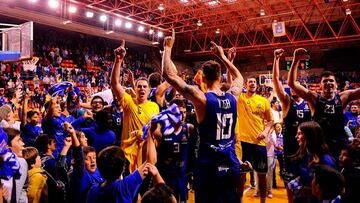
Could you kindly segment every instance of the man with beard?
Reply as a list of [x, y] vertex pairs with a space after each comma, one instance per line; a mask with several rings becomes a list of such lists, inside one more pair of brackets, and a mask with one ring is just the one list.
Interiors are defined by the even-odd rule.
[[[237, 103], [237, 109], [239, 117], [239, 129], [238, 127], [242, 150], [242, 161], [248, 160], [252, 165], [258, 176], [258, 186], [261, 198], [259, 202], [265, 202], [266, 196], [266, 176], [268, 168], [267, 163], [267, 154], [265, 138], [270, 134], [273, 123], [273, 117], [270, 108], [270, 104], [266, 98], [261, 96], [256, 93], [257, 87], [257, 82], [255, 77], [247, 77], [246, 88], [247, 92], [241, 94]], [[246, 181], [246, 175], [245, 173], [241, 175], [240, 195], [242, 195], [244, 189], [244, 185]], [[253, 196], [259, 196], [258, 191]]]
[[290, 88], [292, 88], [296, 94], [308, 102], [313, 116], [314, 121], [318, 122], [322, 128], [324, 132], [326, 142], [333, 156], [338, 160], [342, 148], [344, 147], [348, 140], [344, 128], [344, 116], [343, 111], [350, 102], [355, 100], [360, 99], [360, 88], [353, 90], [349, 90], [339, 93], [336, 92], [337, 86], [336, 80], [334, 74], [328, 71], [322, 72], [320, 85], [321, 91], [320, 93], [315, 92], [305, 88], [296, 82], [297, 74], [297, 68], [301, 59], [303, 59], [306, 55], [306, 50], [302, 48], [297, 48], [294, 52], [293, 60], [291, 68], [289, 72], [288, 84]]
[[292, 176], [294, 167], [291, 163], [289, 157], [290, 156], [296, 153], [299, 147], [298, 143], [295, 137], [297, 133], [297, 129], [299, 125], [303, 122], [311, 120], [311, 113], [310, 108], [308, 104], [305, 100], [301, 98], [291, 89], [291, 97], [286, 93], [279, 78], [279, 69], [280, 57], [283, 55], [284, 51], [283, 49], [278, 49], [274, 51], [274, 56], [273, 75], [272, 79], [274, 87], [276, 94], [280, 101], [282, 105], [282, 111], [284, 119], [284, 136], [283, 140], [284, 152], [284, 160], [278, 160], [280, 161], [284, 161], [285, 165], [285, 171], [281, 171], [282, 176], [285, 181], [295, 178]]

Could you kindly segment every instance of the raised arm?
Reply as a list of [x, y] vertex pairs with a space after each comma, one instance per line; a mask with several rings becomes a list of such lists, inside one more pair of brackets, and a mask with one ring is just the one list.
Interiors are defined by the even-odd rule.
[[280, 82], [279, 75], [279, 69], [280, 59], [284, 52], [284, 50], [282, 49], [276, 49], [274, 52], [274, 61], [273, 66], [272, 79], [274, 87], [275, 92], [281, 103], [282, 103], [283, 109], [284, 114], [286, 115], [289, 107], [290, 102], [290, 98], [288, 94], [285, 91], [281, 81]]
[[121, 42], [121, 46], [114, 50], [115, 58], [115, 60], [111, 75], [110, 80], [111, 88], [112, 88], [114, 93], [118, 99], [120, 101], [121, 101], [124, 95], [124, 88], [121, 86], [120, 81], [121, 65], [126, 54], [125, 46], [125, 42], [123, 39]]
[[308, 101], [311, 107], [315, 107], [316, 99], [317, 95], [316, 93], [309, 90], [301, 85], [296, 81], [297, 77], [297, 68], [299, 65], [300, 60], [305, 56], [307, 52], [304, 48], [299, 48], [294, 51], [293, 57], [293, 61], [289, 72], [288, 79], [288, 84], [291, 89], [300, 97]]
[[[232, 94], [237, 98], [238, 98], [242, 90], [243, 86], [244, 79], [240, 72], [234, 65], [225, 55], [223, 50], [221, 46], [219, 46], [215, 43], [214, 42], [210, 42], [212, 47], [211, 48], [213, 52], [225, 65], [227, 69], [231, 75], [233, 80], [230, 88], [229, 91]], [[233, 48], [235, 52], [235, 50], [233, 47], [232, 50]]]
[[347, 108], [346, 107], [351, 101], [358, 100], [360, 99], [360, 88], [358, 88], [354, 90], [347, 90], [341, 93], [340, 92], [340, 96], [342, 101], [343, 109]]
[[[228, 54], [227, 56], [230, 62], [233, 63], [234, 60], [236, 56], [236, 50], [234, 47], [228, 50]], [[232, 77], [230, 71], [229, 73], [229, 69], [227, 69], [226, 72], [226, 83], [230, 85], [231, 87], [232, 81]]]
[[197, 112], [198, 121], [202, 121], [205, 115], [206, 99], [205, 95], [201, 90], [194, 86], [189, 85], [177, 75], [177, 70], [171, 59], [171, 53], [172, 49], [175, 39], [175, 31], [173, 30], [172, 36], [169, 36], [164, 39], [164, 49], [162, 61], [163, 75], [167, 82], [171, 85], [186, 98], [190, 100], [194, 105]]
[[156, 103], [160, 105], [162, 107], [166, 106], [165, 105], [165, 92], [171, 85], [169, 83], [165, 81], [166, 82], [161, 83], [157, 88], [156, 95]]
[[28, 103], [30, 96], [27, 92], [25, 96], [24, 94], [23, 106], [22, 107], [21, 123], [21, 127], [24, 127], [26, 124], [27, 120], [26, 117], [27, 119]]

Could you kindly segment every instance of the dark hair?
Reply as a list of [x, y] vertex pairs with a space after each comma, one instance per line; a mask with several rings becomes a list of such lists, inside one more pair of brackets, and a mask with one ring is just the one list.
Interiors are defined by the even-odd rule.
[[100, 152], [97, 158], [97, 166], [101, 174], [106, 180], [111, 182], [114, 181], [119, 178], [122, 173], [124, 167], [125, 157], [125, 156], [123, 152], [120, 147], [116, 146], [111, 146], [106, 148], [101, 151]]
[[33, 168], [32, 167], [31, 165], [32, 165], [36, 163], [36, 159], [39, 154], [38, 150], [34, 147], [27, 147], [23, 149], [22, 154], [23, 157], [26, 161], [28, 165], [29, 169]]
[[360, 104], [356, 102], [351, 102], [349, 105], [350, 109], [353, 105], [354, 106], [360, 107]]
[[52, 143], [51, 142], [55, 140], [56, 139], [46, 134], [41, 134], [35, 139], [34, 143], [34, 147], [38, 150], [40, 154], [44, 154], [46, 153], [48, 149], [48, 145]]
[[309, 165], [320, 162], [320, 160], [324, 154], [329, 154], [329, 150], [324, 138], [323, 131], [319, 124], [317, 122], [313, 121], [307, 121], [309, 122], [304, 122], [299, 125], [299, 130], [303, 133], [305, 140], [305, 146], [300, 146], [298, 152], [294, 155], [293, 156], [295, 160], [300, 160], [308, 153], [310, 156]]
[[34, 115], [39, 115], [39, 112], [32, 110], [31, 110], [27, 112], [27, 119], [31, 119]]
[[160, 73], [156, 72], [152, 73], [151, 73], [148, 78], [149, 83], [151, 88], [154, 88], [161, 84], [161, 77]]
[[7, 145], [11, 147], [12, 145], [11, 146], [11, 142], [16, 136], [20, 136], [20, 131], [16, 129], [12, 128], [5, 128], [3, 129], [5, 133], [6, 133], [8, 138]]
[[219, 79], [221, 75], [221, 68], [220, 64], [215, 61], [211, 60], [206, 62], [202, 65], [202, 70], [205, 78], [207, 81], [211, 81], [211, 82], [215, 81]]
[[152, 188], [144, 194], [142, 198], [141, 203], [173, 203], [173, 193], [172, 189], [165, 184], [163, 183], [158, 183]]
[[258, 83], [257, 78], [255, 75], [250, 75], [246, 78], [246, 82], [248, 82], [249, 79], [255, 79], [256, 83], [257, 81]]
[[343, 192], [343, 190], [345, 186], [345, 179], [343, 175], [340, 172], [333, 168], [329, 166], [325, 165], [316, 165], [315, 168], [315, 172], [314, 177], [315, 181], [319, 186], [322, 194], [321, 198], [329, 200], [334, 199]]
[[98, 96], [94, 96], [91, 100], [91, 105], [95, 99], [100, 99], [102, 103], [103, 106], [104, 104], [104, 99], [102, 97]]
[[179, 107], [186, 108], [186, 104], [184, 100], [182, 99], [173, 99], [172, 101], [171, 99], [170, 105], [175, 104]]
[[335, 76], [333, 72], [329, 71], [323, 71], [320, 76], [321, 79], [325, 77], [327, 77], [334, 76], [335, 78]]
[[110, 128], [109, 119], [109, 115], [107, 111], [103, 110], [100, 111], [95, 114], [95, 120], [98, 127], [98, 129], [102, 130], [102, 131], [106, 130]]
[[348, 156], [353, 166], [360, 166], [360, 147], [353, 143], [350, 144], [345, 146], [345, 148], [343, 150], [347, 151]]
[[94, 147], [90, 146], [86, 146], [81, 149], [83, 149], [83, 153], [85, 157], [88, 153], [92, 152], [95, 152], [96, 154], [96, 151]]

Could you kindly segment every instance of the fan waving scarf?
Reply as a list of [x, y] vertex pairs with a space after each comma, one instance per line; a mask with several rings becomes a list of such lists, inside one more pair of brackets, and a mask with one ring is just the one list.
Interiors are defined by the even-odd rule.
[[48, 93], [52, 96], [50, 97], [54, 97], [58, 95], [60, 96], [64, 96], [66, 91], [69, 87], [73, 86], [73, 84], [69, 82], [65, 81], [65, 82], [58, 83], [53, 85], [49, 88]]
[[1, 139], [0, 148], [0, 155], [1, 159], [0, 164], [0, 179], [8, 180], [12, 177], [16, 178], [17, 179], [21, 176], [20, 169], [20, 165], [17, 158], [13, 152], [11, 152], [6, 143], [7, 143], [7, 136], [4, 131], [3, 132], [1, 128], [0, 135], [0, 141]]

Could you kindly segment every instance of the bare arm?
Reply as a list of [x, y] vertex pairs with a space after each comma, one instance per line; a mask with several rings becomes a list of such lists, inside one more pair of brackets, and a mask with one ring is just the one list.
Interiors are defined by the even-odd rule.
[[297, 68], [299, 65], [300, 59], [306, 54], [306, 50], [302, 48], [299, 48], [294, 51], [294, 55], [292, 64], [289, 72], [288, 79], [288, 84], [291, 89], [300, 97], [304, 99], [309, 102], [310, 106], [315, 107], [316, 99], [317, 94], [316, 93], [309, 90], [301, 85], [296, 81], [297, 77]]
[[170, 84], [169, 83], [165, 81], [166, 82], [161, 83], [157, 88], [156, 95], [156, 103], [160, 105], [161, 107], [165, 106], [164, 101], [165, 96], [165, 92], [170, 86]]
[[26, 93], [23, 103], [22, 110], [21, 123], [21, 127], [24, 127], [26, 124], [26, 120], [28, 108], [28, 104], [29, 98], [30, 96], [27, 94]]
[[358, 88], [354, 90], [347, 90], [341, 93], [340, 92], [340, 96], [342, 101], [343, 109], [347, 108], [346, 107], [351, 101], [358, 100], [360, 99], [360, 88]]
[[273, 82], [275, 92], [281, 103], [282, 103], [283, 109], [284, 114], [286, 115], [288, 111], [290, 102], [290, 98], [288, 94], [285, 91], [281, 81], [280, 82], [279, 75], [279, 67], [280, 59], [284, 52], [284, 50], [282, 49], [278, 49], [274, 51], [274, 55], [273, 72], [272, 80]]
[[[224, 63], [227, 69], [231, 75], [233, 79], [229, 92], [233, 94], [236, 98], [238, 98], [242, 90], [244, 80], [243, 77], [239, 71], [234, 65], [225, 55], [221, 46], [218, 46], [216, 43], [212, 42], [211, 41], [212, 49], [215, 55], [217, 55], [220, 60]], [[236, 49], [232, 48], [233, 52], [235, 52], [235, 50]]]
[[120, 79], [121, 65], [125, 56], [126, 52], [125, 47], [125, 42], [123, 39], [120, 47], [114, 50], [115, 56], [115, 62], [112, 71], [110, 79], [111, 88], [113, 89], [113, 93], [115, 94], [119, 101], [122, 101], [122, 99], [124, 95], [124, 89], [121, 85], [120, 83]]
[[199, 122], [202, 121], [205, 115], [206, 99], [205, 95], [201, 90], [194, 86], [189, 85], [178, 76], [175, 65], [172, 63], [171, 56], [171, 51], [175, 38], [175, 33], [173, 29], [172, 37], [166, 37], [164, 41], [164, 50], [162, 62], [163, 70], [163, 75], [167, 82], [171, 85], [186, 98], [190, 100], [194, 105], [197, 112], [197, 118]]

